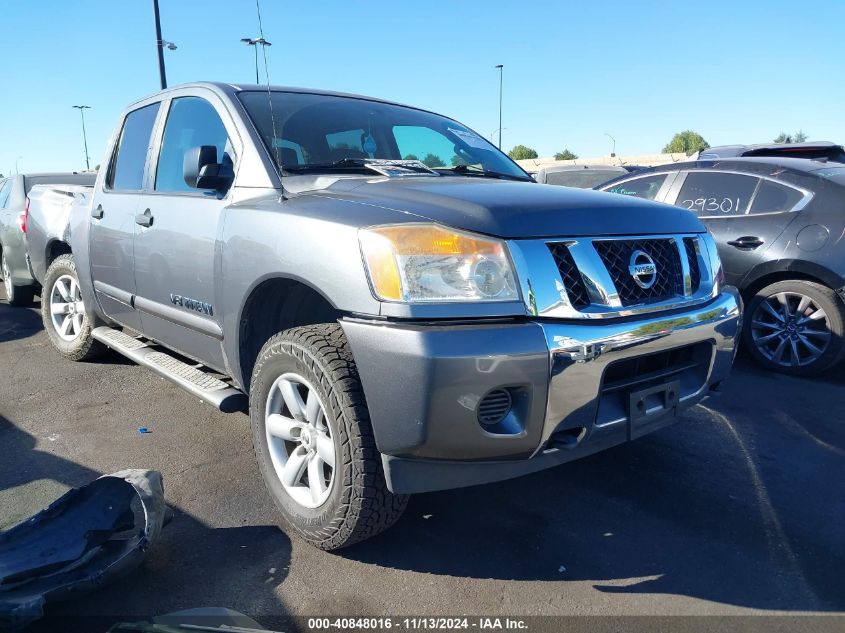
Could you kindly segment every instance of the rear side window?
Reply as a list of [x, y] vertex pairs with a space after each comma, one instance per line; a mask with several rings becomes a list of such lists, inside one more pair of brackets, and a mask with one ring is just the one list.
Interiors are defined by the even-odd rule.
[[11, 190], [11, 186], [12, 180], [8, 179], [0, 182], [0, 208], [6, 208], [10, 194]]
[[107, 180], [107, 187], [116, 190], [136, 191], [143, 189], [143, 182], [144, 170], [153, 127], [159, 107], [157, 103], [133, 111], [127, 115], [119, 141], [117, 153], [113, 160]]
[[770, 213], [789, 211], [802, 199], [804, 194], [800, 191], [793, 188], [776, 183], [767, 180], [763, 180], [754, 198], [750, 211], [751, 214]]
[[646, 176], [640, 178], [626, 181], [613, 186], [605, 190], [609, 192], [624, 195], [637, 197], [650, 200], [654, 200], [657, 194], [667, 177], [667, 174], [660, 174], [656, 175]]
[[187, 151], [193, 148], [203, 146], [216, 146], [218, 162], [232, 161], [232, 152], [225, 127], [215, 108], [207, 101], [198, 97], [174, 98], [167, 118], [156, 173], [155, 190], [169, 192], [197, 192], [185, 183], [183, 171], [184, 157]]
[[737, 174], [713, 172], [690, 172], [687, 176], [679, 193], [675, 205], [691, 210], [700, 216], [716, 216], [745, 215], [759, 179], [755, 177]]

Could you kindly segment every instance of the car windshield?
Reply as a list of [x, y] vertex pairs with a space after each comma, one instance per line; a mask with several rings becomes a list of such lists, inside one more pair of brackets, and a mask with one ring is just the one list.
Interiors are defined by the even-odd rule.
[[278, 166], [287, 171], [296, 172], [337, 168], [361, 170], [369, 159], [394, 160], [416, 160], [443, 173], [467, 176], [485, 173], [509, 178], [528, 179], [527, 174], [489, 142], [468, 128], [448, 118], [416, 109], [359, 98], [293, 92], [273, 91], [269, 99], [267, 91], [246, 91], [238, 95]]

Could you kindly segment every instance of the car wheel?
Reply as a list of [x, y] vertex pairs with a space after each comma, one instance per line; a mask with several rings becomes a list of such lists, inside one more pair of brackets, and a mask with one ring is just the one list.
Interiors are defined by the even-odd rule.
[[307, 541], [324, 550], [338, 549], [376, 535], [397, 521], [407, 505], [408, 495], [393, 495], [387, 488], [378, 451], [375, 444], [364, 394], [354, 361], [341, 327], [337, 324], [321, 324], [290, 329], [274, 336], [266, 342], [259, 354], [252, 376], [250, 394], [250, 417], [257, 460], [268, 490], [286, 522]]
[[18, 286], [12, 283], [11, 273], [4, 253], [0, 257], [0, 273], [2, 275], [6, 297], [9, 304], [17, 306], [27, 306], [32, 304], [35, 293], [35, 288], [31, 286]]
[[746, 344], [754, 358], [769, 369], [783, 373], [795, 375], [811, 375], [823, 371], [839, 361], [845, 353], [845, 306], [835, 292], [825, 286], [812, 282], [796, 280], [776, 282], [758, 291], [749, 303], [744, 324], [744, 333]]
[[41, 306], [43, 325], [55, 349], [64, 357], [76, 361], [89, 360], [102, 354], [107, 349], [91, 335], [92, 326], [84, 308], [75, 264], [72, 255], [66, 254], [56, 258], [47, 270], [44, 281]]

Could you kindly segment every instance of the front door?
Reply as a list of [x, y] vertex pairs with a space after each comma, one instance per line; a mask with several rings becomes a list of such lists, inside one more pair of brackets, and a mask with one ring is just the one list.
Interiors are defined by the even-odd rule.
[[144, 181], [146, 167], [153, 130], [160, 104], [156, 103], [130, 112], [125, 119], [119, 140], [115, 147], [102, 188], [94, 197], [91, 213], [90, 239], [90, 261], [96, 294], [104, 312], [116, 321], [135, 330], [141, 330], [140, 317], [131, 302], [135, 291], [133, 241], [135, 230], [135, 215]]
[[194, 147], [216, 146], [218, 161], [235, 160], [235, 153], [221, 115], [210, 101], [193, 95], [171, 99], [161, 140], [155, 167], [151, 167], [150, 190], [140, 198], [135, 227], [135, 256], [136, 306], [140, 312], [145, 335], [210, 366], [223, 369], [222, 338], [222, 307], [217, 304], [217, 289], [221, 283], [218, 252], [223, 219], [228, 197], [214, 191], [193, 189], [184, 181], [183, 166], [185, 154]]

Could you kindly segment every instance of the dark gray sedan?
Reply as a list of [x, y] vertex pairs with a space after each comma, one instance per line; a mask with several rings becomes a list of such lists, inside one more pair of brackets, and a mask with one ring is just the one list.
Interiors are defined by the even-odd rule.
[[797, 158], [747, 157], [686, 162], [647, 169], [600, 185], [599, 190], [664, 202], [693, 211], [706, 225], [716, 240], [727, 283], [740, 288], [746, 301], [745, 340], [754, 358], [771, 369], [789, 374], [809, 374], [823, 371], [845, 358], [845, 178], [845, 164]]

